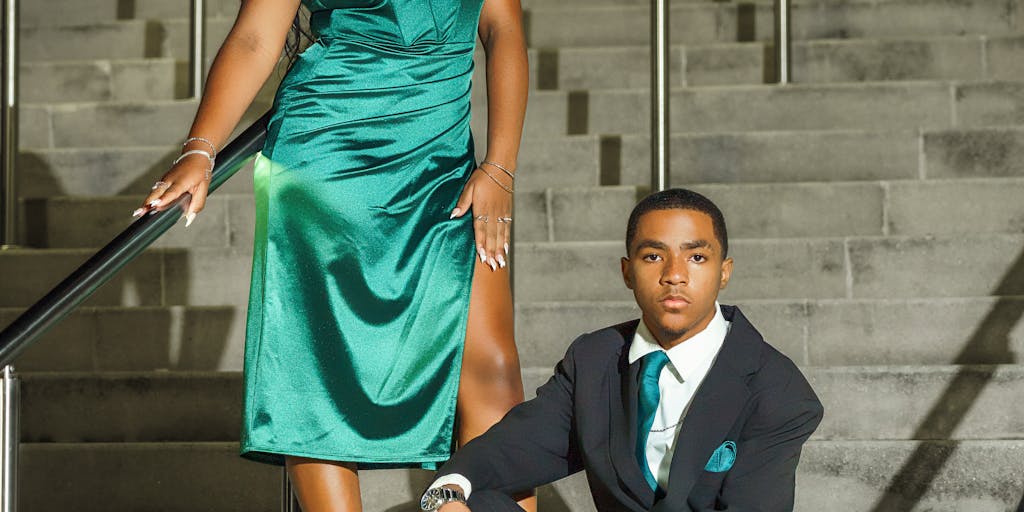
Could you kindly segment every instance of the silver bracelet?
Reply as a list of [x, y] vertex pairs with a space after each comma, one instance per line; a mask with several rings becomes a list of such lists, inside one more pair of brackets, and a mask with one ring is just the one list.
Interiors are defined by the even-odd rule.
[[183, 142], [182, 146], [183, 148], [191, 142], [201, 142], [206, 144], [210, 146], [212, 150], [212, 157], [216, 158], [217, 153], [217, 149], [216, 145], [209, 140], [205, 138], [201, 137], [189, 137]]
[[182, 160], [190, 155], [199, 154], [203, 155], [210, 161], [210, 167], [206, 171], [205, 178], [208, 182], [212, 176], [212, 172], [215, 166], [215, 158], [208, 152], [204, 150], [190, 150], [183, 153], [173, 161], [172, 166], [178, 164]]
[[514, 192], [512, 188], [506, 186], [502, 183], [494, 176], [492, 174], [482, 167], [479, 169], [500, 187], [510, 194], [513, 194]]
[[485, 164], [490, 165], [499, 169], [509, 176], [513, 180], [515, 179], [514, 172], [506, 168], [501, 165], [491, 161], [485, 160], [480, 164], [483, 165]]

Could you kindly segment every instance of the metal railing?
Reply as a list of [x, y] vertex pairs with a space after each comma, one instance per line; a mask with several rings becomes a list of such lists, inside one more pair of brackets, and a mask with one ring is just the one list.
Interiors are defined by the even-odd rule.
[[[670, 187], [670, 137], [671, 133], [670, 100], [671, 87], [670, 74], [670, 13], [669, 0], [651, 0], [651, 133], [651, 192], [657, 192]], [[774, 0], [774, 68], [776, 83], [783, 85], [791, 82], [791, 63], [790, 0]]]
[[19, 60], [18, 37], [18, 0], [3, 0], [2, 39], [2, 105], [0, 109], [0, 169], [0, 248], [12, 247], [18, 243], [18, 201], [15, 176], [14, 172], [18, 154], [18, 70]]
[[206, 64], [205, 53], [206, 41], [205, 18], [205, 0], [191, 0], [190, 17], [190, 70], [189, 74], [190, 80], [189, 92], [192, 98], [201, 99], [204, 83], [204, 72]]

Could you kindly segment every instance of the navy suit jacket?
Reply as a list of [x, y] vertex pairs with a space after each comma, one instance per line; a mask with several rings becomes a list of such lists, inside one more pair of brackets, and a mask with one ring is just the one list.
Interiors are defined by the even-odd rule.
[[[721, 306], [724, 317], [733, 323], [716, 359], [693, 398], [678, 435], [665, 497], [658, 499], [643, 478], [635, 454], [639, 363], [628, 364], [628, 353], [639, 319], [580, 336], [571, 345], [548, 382], [538, 389], [537, 397], [516, 406], [496, 425], [458, 451], [437, 475], [460, 473], [472, 483], [471, 508], [478, 494], [516, 494], [584, 470], [598, 511], [787, 511], [793, 508], [796, 469], [803, 444], [818, 426], [824, 412], [818, 398], [792, 361], [767, 344], [736, 306]], [[704, 470], [711, 456], [726, 441], [736, 442], [736, 460], [728, 471], [714, 472]]]

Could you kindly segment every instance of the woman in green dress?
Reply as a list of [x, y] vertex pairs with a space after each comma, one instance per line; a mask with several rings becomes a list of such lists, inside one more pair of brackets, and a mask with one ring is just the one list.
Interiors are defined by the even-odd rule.
[[[311, 45], [298, 56], [278, 89], [264, 147], [255, 164], [255, 241], [246, 337], [244, 412], [241, 449], [247, 459], [286, 465], [304, 511], [361, 510], [357, 469], [396, 467], [432, 468], [448, 458], [452, 447], [480, 434], [524, 398], [513, 334], [512, 303], [507, 265], [513, 182], [529, 85], [519, 0], [302, 0], [310, 15]], [[203, 209], [214, 156], [277, 64], [301, 0], [242, 0], [237, 20], [211, 67], [205, 93], [179, 159], [157, 184], [136, 215], [167, 208], [185, 191], [191, 194], [185, 226]], [[488, 124], [486, 157], [477, 165], [469, 127], [471, 76], [477, 35], [487, 55]], [[524, 498], [524, 507], [534, 509], [533, 498]]]

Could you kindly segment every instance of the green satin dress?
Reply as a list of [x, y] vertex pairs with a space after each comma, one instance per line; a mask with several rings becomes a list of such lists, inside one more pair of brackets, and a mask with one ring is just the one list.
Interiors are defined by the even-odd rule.
[[470, 90], [477, 25], [483, 0], [302, 0], [310, 10], [314, 43], [300, 55], [278, 89], [267, 139], [255, 167], [256, 230], [245, 356], [245, 393], [241, 451], [247, 458], [281, 465], [284, 454], [356, 463], [361, 467], [434, 467], [451, 455], [455, 407], [475, 256], [471, 217], [448, 219], [475, 164], [470, 127]]

